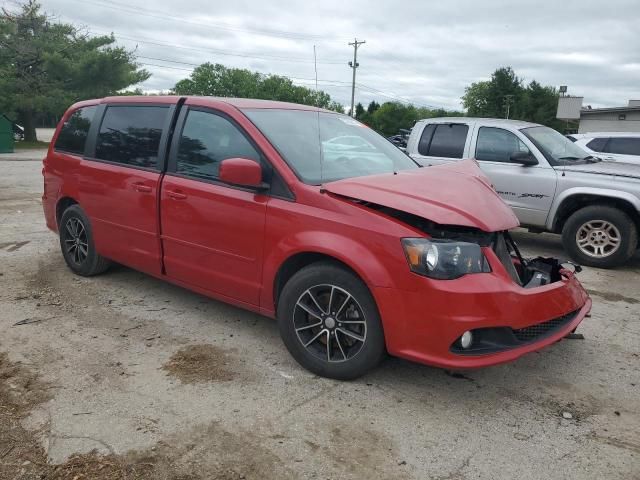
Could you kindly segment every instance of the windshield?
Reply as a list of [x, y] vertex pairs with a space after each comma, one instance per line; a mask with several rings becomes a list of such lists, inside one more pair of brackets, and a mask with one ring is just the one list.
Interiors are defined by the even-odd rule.
[[243, 111], [262, 132], [279, 152], [301, 180], [308, 184], [318, 185], [324, 182], [360, 176], [387, 173], [419, 167], [413, 160], [384, 138], [369, 128], [346, 115], [311, 111], [278, 109], [249, 109]]
[[558, 132], [548, 127], [542, 126], [526, 128], [521, 130], [536, 146], [542, 152], [552, 165], [556, 165], [575, 162], [579, 160], [584, 160], [591, 157], [587, 153], [569, 139]]

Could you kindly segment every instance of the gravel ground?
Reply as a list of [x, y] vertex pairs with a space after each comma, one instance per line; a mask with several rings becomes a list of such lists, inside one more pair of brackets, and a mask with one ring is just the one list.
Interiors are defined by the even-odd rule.
[[[640, 479], [640, 255], [618, 271], [586, 269], [579, 276], [594, 299], [592, 315], [577, 329], [586, 339], [566, 340], [507, 365], [472, 372], [452, 373], [391, 358], [363, 379], [346, 383], [319, 378], [300, 368], [285, 350], [273, 321], [206, 298], [123, 267], [115, 267], [102, 276], [87, 279], [76, 277], [65, 267], [55, 237], [44, 225], [40, 202], [42, 165], [36, 161], [0, 161], [0, 478], [94, 479], [138, 478], [171, 479], [359, 478], [430, 479]], [[532, 235], [522, 231], [515, 234], [525, 254], [562, 254], [558, 236]]]

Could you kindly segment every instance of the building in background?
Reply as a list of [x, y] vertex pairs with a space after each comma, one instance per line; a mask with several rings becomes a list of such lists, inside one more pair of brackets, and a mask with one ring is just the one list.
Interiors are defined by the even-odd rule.
[[[640, 133], [640, 100], [629, 100], [628, 105], [623, 107], [591, 108], [592, 106], [582, 107], [583, 97], [564, 96], [562, 94], [559, 98], [557, 114], [558, 119], [566, 120], [569, 127], [569, 122], [578, 121], [577, 133], [602, 132], [636, 132]], [[568, 131], [564, 133], [576, 133]]]
[[640, 100], [630, 100], [627, 107], [597, 108], [583, 108], [580, 112], [580, 121], [578, 133], [599, 132], [635, 132], [640, 133]]

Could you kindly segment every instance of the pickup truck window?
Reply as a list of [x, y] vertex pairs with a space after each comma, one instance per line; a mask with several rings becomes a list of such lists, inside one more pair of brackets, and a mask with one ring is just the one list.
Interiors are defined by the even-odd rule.
[[217, 114], [196, 110], [189, 110], [185, 122], [180, 139], [177, 157], [177, 173], [206, 180], [214, 180], [218, 178], [220, 162], [225, 159], [236, 157], [250, 159], [260, 163], [260, 155], [243, 134], [231, 121]]
[[620, 137], [612, 137], [609, 142], [607, 146], [607, 152], [610, 153], [628, 155], [640, 155], [640, 138]]
[[56, 141], [54, 149], [74, 154], [82, 155], [84, 153], [86, 141], [97, 106], [90, 106], [78, 109], [66, 120], [61, 129]]
[[107, 107], [98, 135], [95, 158], [103, 160], [134, 166], [148, 168], [156, 168], [157, 164], [160, 139], [169, 109], [169, 106], [124, 106], [116, 105]]
[[478, 134], [476, 152], [475, 156], [476, 160], [500, 162], [509, 162], [513, 153], [521, 152], [530, 153], [529, 149], [524, 144], [517, 136], [510, 132], [501, 128], [487, 127], [481, 127]]
[[551, 165], [573, 164], [580, 162], [590, 161], [590, 157], [583, 149], [555, 130], [545, 126], [537, 126], [519, 129], [542, 153]]
[[428, 124], [424, 129], [419, 141], [418, 147], [418, 151], [421, 155], [428, 156], [429, 148], [433, 134], [435, 130], [436, 124]]
[[[427, 150], [423, 149], [421, 154], [427, 156], [451, 158], [455, 158], [462, 159], [464, 152], [464, 148], [468, 132], [468, 126], [461, 124], [435, 124], [435, 129]], [[431, 126], [430, 124], [425, 130]]]

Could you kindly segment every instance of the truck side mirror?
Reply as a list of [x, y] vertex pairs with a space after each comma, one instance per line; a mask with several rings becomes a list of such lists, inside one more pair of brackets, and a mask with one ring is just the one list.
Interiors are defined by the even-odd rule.
[[510, 159], [510, 163], [516, 163], [520, 164], [525, 167], [538, 165], [538, 160], [529, 152], [522, 152], [518, 151], [511, 154]]

